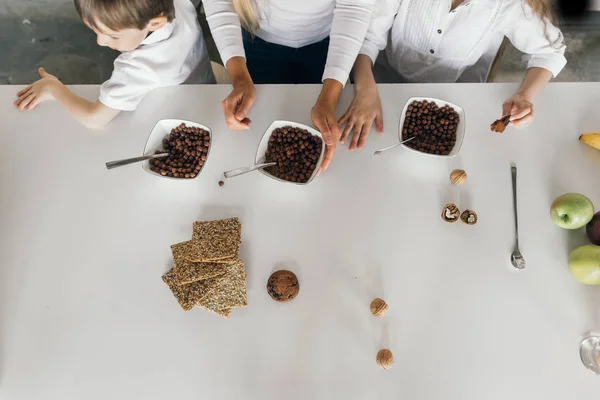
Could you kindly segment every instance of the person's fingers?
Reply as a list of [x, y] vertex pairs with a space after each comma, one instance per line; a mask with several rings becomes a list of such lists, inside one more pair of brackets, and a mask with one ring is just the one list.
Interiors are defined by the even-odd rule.
[[35, 98], [35, 94], [33, 93], [32, 93], [25, 97], [23, 101], [20, 102], [18, 106], [19, 110], [22, 110], [26, 108], [29, 104]]
[[502, 117], [513, 114], [512, 113], [512, 111], [514, 103], [512, 100], [510, 100], [503, 103], [502, 108]]
[[241, 121], [246, 118], [247, 115], [250, 109], [254, 102], [254, 100], [253, 96], [249, 95], [242, 95], [242, 98], [241, 98], [237, 107], [236, 114], [236, 118], [240, 121]]
[[519, 120], [523, 118], [532, 112], [532, 109], [531, 105], [527, 103], [522, 103], [524, 104], [518, 104], [514, 105], [516, 106], [511, 115], [511, 121]]
[[362, 149], [365, 145], [370, 132], [371, 127], [371, 123], [367, 123], [363, 125], [357, 145], [358, 149]]
[[349, 108], [343, 116], [338, 120], [338, 124], [341, 126], [347, 123], [350, 119], [353, 114], [353, 113]]
[[515, 127], [521, 129], [526, 127], [533, 122], [534, 117], [533, 112], [531, 112], [524, 117], [518, 120], [515, 120], [511, 122], [514, 126]]
[[28, 86], [17, 93], [17, 97], [21, 97], [22, 96], [32, 89], [32, 85], [30, 85]]
[[347, 121], [341, 136], [340, 139], [340, 143], [343, 144], [344, 144], [348, 137], [354, 125], [354, 121]]
[[332, 146], [334, 145], [334, 141], [332, 133], [326, 120], [325, 117], [321, 116], [317, 116], [313, 121], [313, 122], [317, 128], [321, 133], [324, 141], [327, 146]]
[[26, 108], [29, 111], [34, 109], [40, 102], [40, 101], [39, 97], [35, 96], [34, 98], [29, 104]]
[[38, 70], [39, 73], [42, 78], [43, 78], [49, 75], [44, 68], [40, 67]]
[[328, 124], [331, 132], [333, 136], [334, 142], [335, 143], [339, 140], [342, 134], [341, 130], [339, 126], [335, 117], [335, 113], [330, 117], [332, 118], [327, 118]]
[[229, 129], [234, 130], [243, 130], [249, 128], [248, 124], [241, 121], [236, 118], [235, 113], [235, 104], [231, 98], [226, 98], [222, 103], [223, 112], [225, 117], [225, 119]]
[[363, 124], [356, 124], [354, 128], [351, 142], [349, 148], [350, 151], [353, 151], [357, 149], [357, 144], [359, 140], [361, 133], [362, 128]]
[[383, 118], [382, 111], [383, 110], [379, 109], [376, 116], [375, 120], [375, 124], [377, 132], [381, 135], [383, 135], [384, 131], [383, 130]]
[[322, 163], [319, 170], [319, 174], [324, 171], [328, 168], [332, 159], [336, 149], [334, 144], [333, 146], [327, 146], [325, 152]]

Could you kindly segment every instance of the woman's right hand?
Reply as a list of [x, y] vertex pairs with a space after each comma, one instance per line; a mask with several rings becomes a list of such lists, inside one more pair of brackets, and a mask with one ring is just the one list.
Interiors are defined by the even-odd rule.
[[383, 119], [381, 102], [375, 84], [363, 90], [357, 89], [354, 99], [346, 112], [339, 121], [340, 126], [345, 125], [342, 135], [340, 139], [340, 143], [344, 144], [352, 131], [353, 133], [352, 139], [349, 148], [350, 151], [363, 148], [369, 135], [373, 122], [375, 122], [376, 129], [379, 134], [383, 135]]
[[248, 129], [251, 122], [247, 115], [256, 98], [256, 90], [245, 64], [245, 59], [241, 57], [233, 57], [227, 63], [227, 68], [232, 79], [233, 90], [226, 99], [223, 100], [222, 105], [225, 118], [229, 129], [234, 130], [243, 130]]

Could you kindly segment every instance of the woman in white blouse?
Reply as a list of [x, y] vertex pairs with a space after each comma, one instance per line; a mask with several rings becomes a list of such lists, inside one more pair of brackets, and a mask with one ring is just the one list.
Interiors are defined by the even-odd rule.
[[341, 134], [334, 111], [339, 95], [348, 77], [368, 29], [375, 0], [203, 0], [208, 23], [224, 64], [232, 78], [233, 90], [223, 102], [223, 109], [229, 129], [248, 129], [250, 121], [246, 116], [255, 99], [254, 83], [323, 83], [322, 90], [312, 110], [312, 121], [323, 135], [327, 149], [321, 169], [326, 169], [332, 157]]
[[344, 143], [352, 131], [353, 135], [349, 148], [355, 150], [364, 146], [374, 121], [378, 133], [383, 134], [382, 112], [375, 82], [484, 82], [503, 39], [507, 37], [515, 47], [526, 54], [528, 72], [519, 89], [502, 106], [502, 116], [511, 115], [511, 124], [519, 128], [527, 126], [533, 119], [533, 98], [553, 76], [557, 75], [567, 63], [564, 55], [565, 47], [561, 32], [554, 24], [553, 2], [549, 0], [378, 0], [370, 27], [353, 69], [356, 94], [351, 106], [340, 120], [340, 127], [345, 125], [340, 142]]

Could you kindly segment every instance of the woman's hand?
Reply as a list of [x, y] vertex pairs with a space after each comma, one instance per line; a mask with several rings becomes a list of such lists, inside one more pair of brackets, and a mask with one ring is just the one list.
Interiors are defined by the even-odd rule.
[[321, 133], [326, 146], [325, 152], [319, 173], [326, 170], [330, 164], [336, 149], [336, 144], [340, 137], [341, 133], [335, 114], [335, 106], [342, 88], [342, 84], [336, 80], [330, 79], [325, 79], [322, 90], [311, 112], [311, 116], [313, 123]]
[[378, 133], [383, 135], [383, 119], [381, 102], [377, 92], [377, 87], [374, 85], [364, 90], [357, 90], [354, 99], [346, 112], [339, 121], [340, 126], [345, 126], [339, 142], [344, 144], [351, 132], [353, 132], [352, 139], [349, 148], [350, 151], [363, 148], [370, 133], [371, 127], [374, 121]]
[[48, 73], [43, 68], [39, 68], [38, 72], [42, 78], [24, 89], [17, 93], [17, 99], [13, 104], [20, 110], [33, 110], [39, 103], [49, 100], [53, 100], [54, 98], [53, 90], [62, 84], [55, 76]]
[[505, 101], [502, 107], [503, 111], [502, 116], [510, 115], [511, 126], [512, 125], [517, 128], [525, 128], [533, 121], [534, 117], [533, 105], [531, 101], [525, 96], [517, 93]]
[[241, 57], [233, 57], [227, 63], [227, 68], [232, 79], [233, 90], [222, 103], [223, 112], [229, 129], [234, 130], [243, 130], [248, 129], [251, 122], [247, 115], [256, 98], [256, 90], [245, 64], [245, 59]]

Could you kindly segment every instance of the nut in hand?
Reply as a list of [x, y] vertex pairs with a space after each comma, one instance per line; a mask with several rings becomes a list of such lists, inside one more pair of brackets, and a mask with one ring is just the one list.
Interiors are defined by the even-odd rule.
[[388, 370], [392, 368], [394, 363], [393, 355], [391, 351], [388, 349], [382, 349], [377, 353], [377, 357], [376, 360], [378, 365], [383, 369]]
[[382, 299], [380, 298], [375, 298], [371, 303], [370, 305], [370, 309], [373, 315], [377, 317], [384, 316], [388, 309], [388, 307], [387, 303]]
[[447, 222], [452, 223], [457, 222], [460, 217], [460, 211], [456, 205], [452, 203], [450, 203], [443, 207], [441, 216], [443, 220]]
[[454, 170], [453, 170], [450, 176], [450, 179], [453, 185], [461, 185], [465, 183], [466, 183], [467, 175], [465, 171], [460, 169], [456, 169]]
[[475, 225], [477, 222], [477, 214], [472, 210], [467, 209], [462, 213], [460, 217], [463, 222], [469, 225]]

